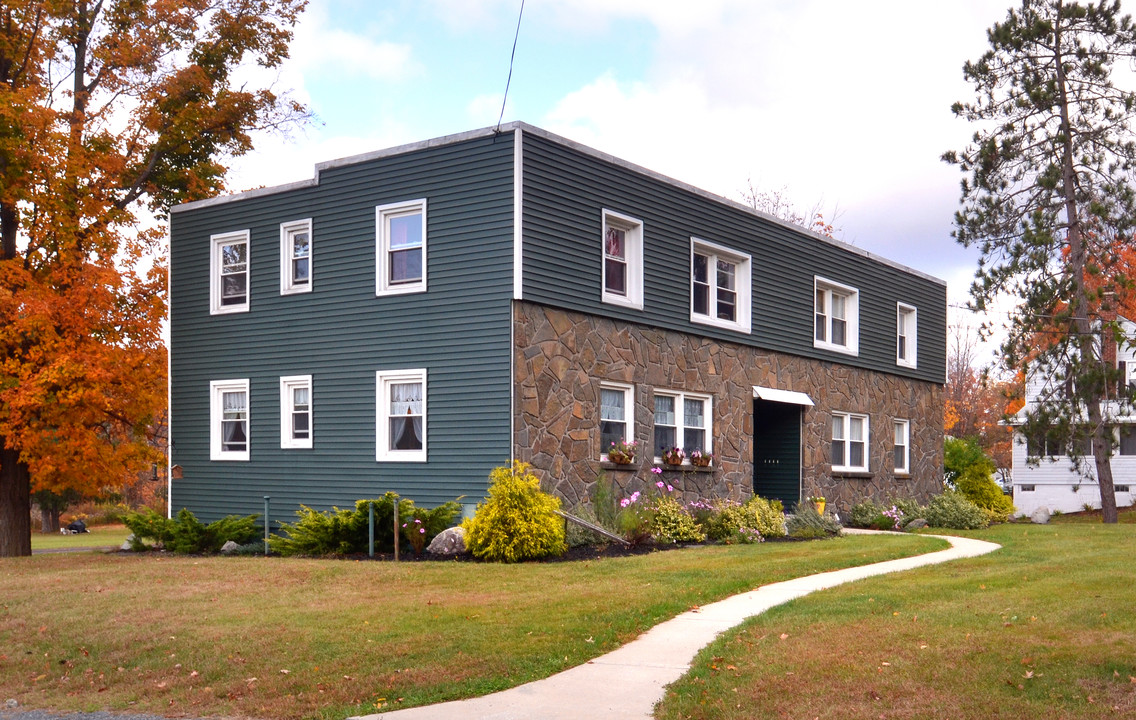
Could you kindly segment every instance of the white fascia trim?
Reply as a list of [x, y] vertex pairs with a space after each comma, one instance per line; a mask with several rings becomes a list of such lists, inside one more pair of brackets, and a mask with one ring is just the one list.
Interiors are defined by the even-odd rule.
[[[399, 295], [426, 292], [428, 272], [427, 265], [428, 254], [427, 221], [427, 198], [416, 199], [376, 206], [376, 296]], [[386, 234], [386, 216], [409, 210], [420, 209], [422, 216], [422, 275], [420, 281], [391, 285], [386, 280], [387, 261], [386, 256], [388, 241]]]
[[[645, 231], [643, 221], [638, 219], [612, 210], [601, 209], [601, 234], [600, 243], [601, 265], [601, 301], [606, 304], [615, 304], [639, 310], [643, 310], [644, 264], [644, 239]], [[606, 286], [605, 237], [609, 219], [615, 222], [610, 223], [630, 236], [627, 246], [627, 296], [622, 296], [608, 292]]]
[[[703, 324], [749, 334], [752, 329], [752, 256], [737, 250], [691, 236], [688, 260], [688, 275], [687, 280], [691, 323]], [[736, 276], [737, 288], [737, 302], [736, 307], [738, 319], [734, 322], [719, 319], [711, 315], [699, 315], [694, 312], [693, 277], [693, 255], [698, 250], [733, 261], [739, 265], [739, 271]], [[716, 291], [716, 268], [708, 268], [708, 275], [714, 273], [715, 281], [711, 288]], [[716, 305], [716, 292], [708, 299], [712, 305]]]
[[[251, 304], [251, 245], [250, 230], [245, 230], [211, 235], [210, 242], [210, 314], [215, 315], [249, 312]], [[222, 306], [221, 301], [222, 286], [221, 279], [222, 262], [219, 247], [223, 244], [243, 240], [246, 245], [246, 298], [245, 303], [238, 305]]]
[[171, 263], [167, 263], [166, 267], [167, 293], [167, 313], [165, 319], [166, 334], [167, 394], [166, 438], [167, 478], [167, 518], [172, 518], [172, 468], [174, 464], [172, 454], [172, 423], [173, 419], [172, 406], [172, 354], [170, 350], [169, 332], [171, 312], [173, 303]]
[[907, 352], [909, 359], [899, 359], [897, 351], [897, 365], [904, 367], [913, 368], [917, 367], [918, 320], [917, 309], [915, 306], [900, 302], [897, 305], [897, 326], [899, 317], [905, 314], [909, 314], [911, 322], [911, 327], [907, 329]]
[[[810, 302], [813, 306], [812, 318], [815, 317], [815, 298], [817, 289], [824, 289], [830, 291], [836, 291], [847, 298], [846, 309], [848, 315], [846, 319], [847, 345], [840, 345], [826, 341], [820, 341], [815, 338], [815, 326], [810, 322], [810, 333], [813, 338], [813, 347], [858, 357], [859, 322], [859, 292], [857, 288], [833, 281], [823, 277], [814, 275], [814, 289]], [[831, 312], [829, 308], [829, 331], [826, 335], [831, 336]]]
[[[314, 247], [312, 232], [312, 218], [280, 223], [280, 257], [281, 261], [280, 290], [280, 295], [296, 294], [310, 292], [314, 283], [314, 266], [312, 254]], [[293, 285], [291, 273], [291, 246], [289, 235], [294, 230], [306, 230], [309, 238], [308, 273], [308, 283], [297, 286]]]
[[516, 300], [523, 300], [523, 136], [522, 131], [519, 127], [514, 131], [513, 206], [513, 297]]

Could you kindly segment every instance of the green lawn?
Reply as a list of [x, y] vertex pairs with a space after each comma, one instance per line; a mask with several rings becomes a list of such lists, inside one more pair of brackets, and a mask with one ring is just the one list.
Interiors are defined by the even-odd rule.
[[58, 549], [65, 548], [71, 549], [84, 548], [120, 547], [130, 532], [124, 525], [107, 525], [105, 526], [92, 526], [88, 528], [90, 532], [76, 535], [64, 535], [60, 533], [45, 534], [33, 531], [31, 538], [32, 550]]
[[695, 548], [620, 559], [508, 566], [473, 563], [403, 563], [292, 559], [53, 554], [0, 561], [0, 698], [15, 698], [24, 707], [87, 711], [105, 709], [199, 716], [214, 715], [278, 718], [339, 717], [481, 694], [553, 674], [611, 650], [658, 623], [692, 607], [761, 585], [807, 574], [940, 549], [944, 541], [916, 536], [858, 536], [826, 541]]
[[[1060, 524], [1067, 523], [1092, 523], [1099, 524], [1101, 521], [1101, 513], [1098, 509], [1094, 511], [1072, 513], [1055, 515], [1051, 518], [1051, 522]], [[1118, 508], [1118, 522], [1121, 524], [1136, 524], [1136, 507], [1126, 507]]]
[[672, 687], [656, 714], [659, 719], [798, 718], [844, 720], [848, 718], [1056, 719], [1136, 718], [1136, 588], [1133, 584], [1136, 526], [1073, 523], [1052, 525], [1013, 524], [965, 534], [1003, 544], [1003, 549], [985, 556], [854, 583], [778, 607], [720, 638], [695, 660], [693, 671]]

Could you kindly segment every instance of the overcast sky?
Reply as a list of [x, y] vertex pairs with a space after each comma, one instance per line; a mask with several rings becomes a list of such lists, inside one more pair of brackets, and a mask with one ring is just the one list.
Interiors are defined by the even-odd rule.
[[[950, 113], [951, 102], [971, 97], [960, 68], [987, 48], [985, 30], [1005, 17], [1012, 0], [954, 0], [938, 3], [880, 0], [526, 0], [504, 120], [522, 120], [735, 200], [750, 179], [759, 190], [784, 190], [803, 209], [822, 202], [827, 214], [836, 206], [841, 239], [948, 281], [950, 303], [964, 304], [978, 254], [959, 247], [950, 236], [953, 213], [958, 204], [960, 172], [938, 160], [946, 149], [961, 149], [974, 130]], [[261, 138], [256, 152], [238, 161], [229, 185], [234, 191], [311, 177], [316, 162], [497, 124], [521, 0], [311, 0], [277, 84], [311, 106], [320, 122], [288, 139]]]

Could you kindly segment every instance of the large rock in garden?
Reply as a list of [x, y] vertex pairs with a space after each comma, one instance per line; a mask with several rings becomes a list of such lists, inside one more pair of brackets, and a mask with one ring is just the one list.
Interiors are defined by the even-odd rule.
[[914, 518], [904, 526], [904, 530], [913, 530], [920, 529], [928, 527], [928, 524], [926, 520], [922, 518]]
[[1048, 524], [1050, 517], [1050, 513], [1048, 508], [1042, 507], [1035, 510], [1030, 517], [1032, 522], [1036, 524]]
[[129, 551], [133, 549], [133, 542], [135, 537], [133, 533], [128, 535], [121, 546], [119, 550], [125, 551]]
[[220, 552], [225, 555], [228, 555], [238, 551], [241, 546], [231, 540], [225, 543], [220, 549]]
[[465, 532], [463, 528], [459, 526], [446, 529], [437, 535], [428, 546], [427, 551], [432, 554], [448, 556], [461, 554], [466, 552], [465, 539], [464, 541]]

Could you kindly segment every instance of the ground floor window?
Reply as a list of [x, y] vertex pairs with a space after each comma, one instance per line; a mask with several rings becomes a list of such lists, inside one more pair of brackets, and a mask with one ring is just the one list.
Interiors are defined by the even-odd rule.
[[249, 379], [214, 381], [210, 383], [210, 411], [211, 425], [210, 460], [224, 460], [249, 461]]
[[617, 444], [625, 442], [629, 443], [634, 440], [633, 418], [634, 410], [634, 392], [632, 386], [619, 384], [603, 383], [600, 389], [600, 426], [601, 456], [606, 457], [608, 449]]
[[893, 424], [894, 432], [893, 450], [894, 462], [894, 473], [907, 475], [910, 471], [909, 462], [910, 441], [909, 437], [910, 429], [910, 425], [908, 420], [896, 419]]
[[867, 415], [838, 412], [833, 412], [832, 424], [831, 462], [833, 471], [868, 471], [868, 454], [867, 450], [869, 431], [869, 420]]
[[661, 458], [664, 452], [673, 448], [681, 448], [688, 458], [696, 450], [706, 453], [712, 453], [712, 417], [710, 397], [685, 393], [673, 393], [665, 391], [654, 391], [654, 438], [653, 449], [655, 458]]
[[425, 462], [427, 458], [427, 381], [425, 368], [416, 370], [378, 371], [377, 376], [377, 461]]

